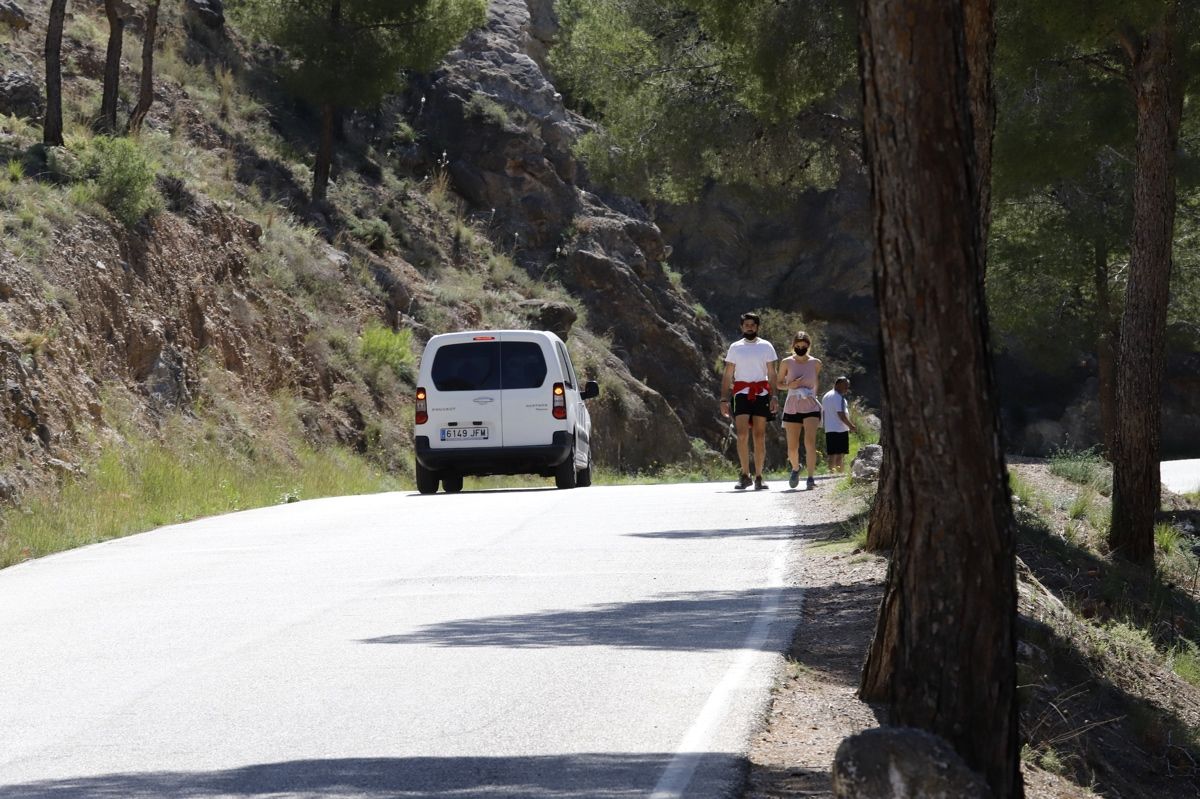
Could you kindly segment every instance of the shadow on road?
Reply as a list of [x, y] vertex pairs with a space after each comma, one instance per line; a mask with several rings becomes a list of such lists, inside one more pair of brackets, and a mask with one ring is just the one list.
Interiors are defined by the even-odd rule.
[[[483, 647], [536, 648], [574, 646], [610, 646], [642, 649], [690, 651], [740, 649], [765, 600], [770, 601], [777, 592], [769, 589], [688, 593], [635, 602], [598, 605], [572, 610], [457, 620], [428, 626], [412, 633], [363, 639], [361, 643], [428, 645], [447, 647]], [[795, 618], [801, 594], [799, 587], [778, 590], [782, 618]], [[768, 641], [772, 651], [783, 649], [773, 641]]]
[[[217, 771], [168, 771], [112, 774], [0, 786], [0, 793], [7, 799], [161, 799], [165, 797], [281, 797], [304, 796], [414, 799], [444, 797], [520, 797], [614, 799], [648, 795], [672, 757], [668, 754], [586, 754], [513, 757], [448, 757], [358, 758], [286, 761]], [[743, 770], [743, 759], [727, 754], [707, 754], [704, 769]]]

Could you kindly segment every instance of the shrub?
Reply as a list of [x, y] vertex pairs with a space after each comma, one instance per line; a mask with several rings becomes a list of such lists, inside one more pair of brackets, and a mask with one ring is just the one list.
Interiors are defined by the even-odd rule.
[[160, 198], [155, 188], [156, 167], [135, 142], [129, 139], [98, 136], [92, 140], [84, 157], [86, 172], [93, 178], [97, 190], [96, 197], [118, 220], [128, 226], [133, 225], [158, 206]]
[[390, 249], [394, 241], [391, 230], [387, 223], [382, 219], [375, 217], [367, 220], [355, 219], [350, 224], [350, 232], [353, 237], [363, 243], [373, 252], [382, 253]]
[[1109, 469], [1097, 452], [1093, 450], [1076, 451], [1060, 450], [1051, 455], [1049, 471], [1053, 474], [1081, 485], [1090, 486], [1106, 496], [1111, 493], [1111, 477]]
[[412, 331], [406, 328], [396, 331], [377, 323], [372, 323], [365, 328], [359, 340], [359, 347], [362, 358], [375, 370], [390, 369], [400, 378], [412, 380], [416, 359], [413, 351]]

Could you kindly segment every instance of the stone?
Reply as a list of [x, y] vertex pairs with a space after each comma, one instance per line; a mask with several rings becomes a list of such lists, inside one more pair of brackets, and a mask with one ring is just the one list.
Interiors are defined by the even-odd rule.
[[225, 21], [222, 0], [185, 0], [185, 19], [197, 22], [203, 26], [215, 30], [223, 29]]
[[18, 71], [9, 71], [0, 76], [0, 114], [16, 116], [31, 119], [40, 119], [44, 112], [45, 102], [41, 86], [29, 73]]
[[861, 448], [851, 465], [851, 473], [853, 478], [858, 481], [869, 481], [878, 479], [883, 459], [883, 449], [881, 445], [873, 444]]
[[568, 337], [572, 326], [577, 319], [577, 314], [573, 307], [564, 302], [536, 299], [521, 301], [518, 306], [524, 315], [530, 320], [534, 327], [552, 332], [565, 341]]
[[25, 30], [30, 28], [31, 23], [28, 17], [22, 8], [16, 3], [11, 0], [0, 0], [0, 23], [3, 23], [16, 30]]
[[944, 739], [925, 731], [911, 728], [885, 727], [865, 731], [845, 739], [838, 748], [833, 765], [832, 782], [834, 796], [838, 799], [990, 799], [992, 793], [983, 778], [971, 769]]

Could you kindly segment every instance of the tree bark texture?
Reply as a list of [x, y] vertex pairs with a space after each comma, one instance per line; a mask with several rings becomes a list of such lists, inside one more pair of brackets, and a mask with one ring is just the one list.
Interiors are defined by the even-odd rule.
[[116, 114], [119, 95], [120, 70], [123, 44], [123, 36], [125, 23], [116, 0], [105, 0], [105, 10], [110, 30], [106, 53], [106, 58], [99, 126], [102, 131], [111, 134], [117, 132]]
[[895, 545], [898, 496], [899, 489], [893, 465], [895, 457], [888, 406], [885, 402], [881, 410], [880, 442], [883, 448], [884, 455], [880, 470], [877, 489], [870, 511], [867, 536], [865, 547], [869, 552], [880, 552], [892, 549]]
[[890, 411], [892, 474], [896, 482], [896, 540], [875, 636], [863, 675], [862, 696], [888, 700], [892, 723], [926, 729], [946, 739], [989, 782], [996, 797], [1021, 797], [1015, 662], [1016, 595], [1014, 533], [1006, 471], [1000, 443], [983, 288], [988, 217], [992, 117], [991, 66], [994, 37], [992, 0], [861, 0], [860, 51], [864, 101], [864, 135], [875, 223], [874, 280], [881, 321], [884, 401]]
[[1118, 436], [1114, 473], [1112, 520], [1108, 541], [1112, 549], [1132, 562], [1153, 564], [1155, 515], [1160, 503], [1161, 396], [1165, 370], [1165, 338], [1176, 203], [1175, 153], [1182, 110], [1182, 94], [1174, 48], [1174, 12], [1139, 42], [1125, 42], [1132, 66], [1132, 83], [1137, 119], [1134, 190], [1134, 215], [1130, 266], [1121, 325], [1117, 376]]
[[43, 128], [43, 143], [47, 146], [63, 146], [62, 89], [61, 56], [61, 48], [67, 0], [52, 0], [49, 11], [49, 19], [44, 52], [45, 59], [47, 104]]
[[140, 80], [139, 98], [129, 122], [129, 129], [133, 134], [138, 132], [153, 102], [154, 88], [153, 72], [154, 66], [154, 56], [160, 0], [150, 0], [146, 7], [142, 53], [142, 70]]

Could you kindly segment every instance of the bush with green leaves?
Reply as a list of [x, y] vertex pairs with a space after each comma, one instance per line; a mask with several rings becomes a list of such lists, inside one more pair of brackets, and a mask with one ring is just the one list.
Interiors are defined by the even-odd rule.
[[82, 159], [85, 173], [93, 183], [97, 200], [125, 225], [131, 226], [159, 207], [161, 200], [155, 187], [157, 167], [135, 141], [127, 138], [112, 138], [97, 135], [90, 143]]
[[411, 380], [414, 375], [416, 360], [413, 349], [412, 331], [406, 328], [396, 331], [378, 323], [372, 323], [365, 328], [359, 340], [359, 350], [362, 358], [370, 367], [376, 370], [390, 369], [399, 379]]

